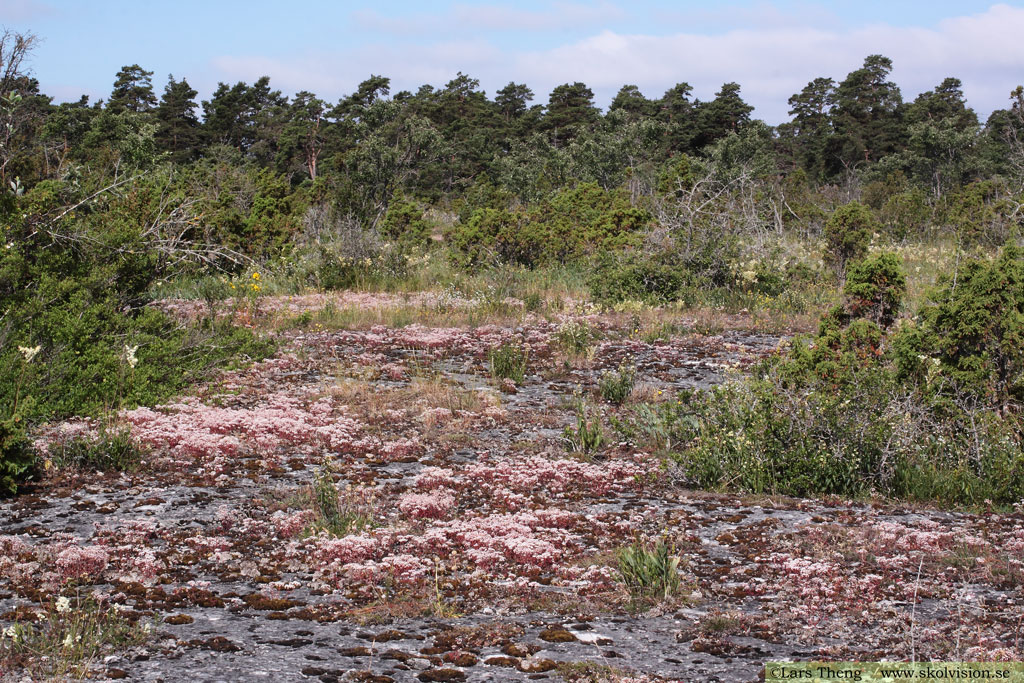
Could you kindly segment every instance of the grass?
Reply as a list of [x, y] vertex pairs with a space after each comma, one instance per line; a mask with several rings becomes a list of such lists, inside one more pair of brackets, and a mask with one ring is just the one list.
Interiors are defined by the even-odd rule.
[[81, 679], [89, 676], [95, 666], [102, 663], [102, 657], [146, 642], [151, 635], [152, 625], [148, 622], [140, 622], [123, 614], [116, 609], [100, 603], [90, 596], [60, 597], [42, 606], [42, 611], [33, 613], [35, 618], [22, 620], [6, 628], [0, 638], [0, 670], [24, 669], [35, 680], [46, 678], [58, 680]]
[[592, 353], [592, 342], [594, 338], [594, 333], [586, 319], [572, 319], [565, 322], [559, 327], [554, 336], [558, 344], [571, 359], [589, 357]]
[[563, 433], [563, 437], [566, 442], [570, 451], [589, 458], [603, 446], [606, 440], [601, 423], [600, 413], [591, 420], [587, 406], [581, 403], [577, 408], [577, 422], [575, 426], [566, 427]]
[[638, 541], [619, 550], [616, 555], [619, 576], [629, 592], [633, 602], [638, 604], [648, 600], [661, 601], [667, 600], [680, 589], [680, 581], [678, 571], [680, 558], [672, 554], [672, 550], [663, 538], [650, 549]]
[[372, 497], [367, 498], [358, 491], [339, 492], [334, 481], [333, 469], [326, 459], [314, 475], [310, 499], [311, 506], [315, 516], [309, 530], [313, 532], [325, 531], [334, 536], [341, 537], [375, 526], [374, 501]]
[[518, 384], [522, 384], [525, 378], [529, 355], [528, 349], [517, 343], [507, 342], [491, 349], [488, 354], [488, 360], [492, 378], [497, 381], [509, 379]]
[[[278, 329], [319, 323], [329, 330], [383, 324], [397, 328], [415, 322], [428, 325], [475, 325], [520, 319], [529, 313], [552, 317], [565, 313], [567, 302], [589, 302], [586, 268], [578, 264], [529, 269], [506, 264], [470, 273], [453, 269], [444, 248], [403, 258], [406, 265], [398, 271], [355, 280], [350, 291], [406, 294], [431, 291], [471, 303], [467, 306], [404, 307], [375, 309], [341, 308], [296, 315], [274, 315], [269, 325]], [[710, 334], [732, 326], [722, 318], [745, 315], [759, 328], [771, 331], [812, 328], [820, 315], [838, 302], [838, 287], [826, 274], [814, 281], [799, 283], [774, 295], [732, 287], [694, 291], [694, 298], [686, 305], [678, 301], [655, 309], [636, 302], [633, 307], [645, 311], [643, 318], [657, 318], [668, 312], [677, 318], [681, 313], [698, 318], [689, 330]], [[149, 293], [154, 298], [201, 299], [217, 310], [230, 307], [229, 298], [240, 287], [251, 286], [253, 273], [259, 273], [260, 296], [283, 296], [322, 292], [296, 276], [297, 267], [287, 259], [277, 264], [255, 264], [238, 275], [188, 276], [157, 283]], [[952, 272], [957, 262], [984, 249], [959, 250], [952, 238], [936, 238], [901, 244], [876, 244], [874, 248], [895, 251], [902, 259], [907, 276], [907, 308], [914, 311], [942, 272]], [[822, 273], [820, 247], [785, 236], [770, 244], [749, 244], [745, 250], [753, 262], [765, 260], [806, 264]], [[645, 338], [653, 341], [685, 331], [679, 327], [661, 330], [644, 326]], [[576, 353], [585, 353], [587, 347], [578, 339], [566, 341]], [[777, 257], [764, 256], [771, 250]]]
[[625, 361], [623, 361], [616, 370], [608, 370], [603, 373], [598, 384], [599, 393], [603, 400], [618, 406], [623, 404], [632, 394], [636, 379], [636, 368]]
[[75, 469], [99, 471], [129, 471], [134, 469], [140, 464], [143, 454], [138, 445], [133, 441], [127, 428], [120, 428], [101, 425], [96, 439], [77, 438], [61, 444], [55, 444], [50, 447], [48, 465], [57, 469]]

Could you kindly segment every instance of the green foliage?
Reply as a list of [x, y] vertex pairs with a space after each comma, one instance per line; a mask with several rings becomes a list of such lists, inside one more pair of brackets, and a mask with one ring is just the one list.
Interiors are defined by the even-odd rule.
[[673, 555], [672, 547], [662, 539], [650, 549], [639, 541], [629, 546], [619, 549], [616, 554], [618, 571], [620, 579], [626, 586], [635, 602], [646, 599], [667, 600], [680, 589], [680, 580], [678, 572], [680, 557]]
[[844, 291], [847, 309], [851, 316], [868, 318], [881, 327], [887, 328], [894, 322], [906, 290], [906, 279], [898, 256], [891, 253], [880, 253], [853, 264], [848, 271]]
[[[162, 235], [153, 225], [168, 220], [162, 204], [176, 200], [161, 193], [169, 190], [160, 177], [127, 184], [120, 195], [107, 198], [103, 212], [86, 203], [77, 211], [61, 210], [81, 190], [59, 183], [41, 184], [19, 200], [20, 219], [5, 223], [3, 241], [10, 246], [0, 251], [0, 296], [5, 302], [4, 344], [0, 353], [0, 405], [17, 405], [20, 418], [30, 420], [88, 414], [166, 399], [202, 373], [237, 356], [265, 354], [272, 345], [257, 340], [251, 331], [242, 329], [222, 330], [182, 326], [157, 310], [143, 306], [151, 283], [166, 273], [164, 255], [154, 244]], [[41, 348], [31, 364], [22, 364], [18, 346]]]
[[[979, 397], [1000, 406], [1015, 398], [1015, 379], [1020, 377], [1020, 326], [1024, 280], [1020, 253], [1009, 247], [997, 261], [962, 265], [954, 288], [949, 281], [938, 290], [937, 303], [923, 309], [918, 326], [908, 323], [889, 335], [882, 328], [894, 318], [903, 284], [898, 262], [885, 253], [851, 268], [845, 306], [825, 315], [813, 344], [797, 339], [788, 353], [763, 363], [753, 378], [682, 397], [674, 454], [689, 484], [704, 487], [735, 487], [749, 491], [804, 496], [831, 493], [850, 496], [876, 494], [974, 504], [987, 498], [1005, 503], [1015, 501], [1024, 493], [1024, 461], [1021, 438], [1023, 424], [1016, 412], [993, 412]], [[624, 433], [637, 440], [664, 433], [658, 408], [624, 422]]]
[[600, 377], [598, 386], [601, 397], [606, 401], [615, 405], [622, 405], [631, 395], [635, 385], [636, 375], [636, 367], [623, 361], [616, 370], [606, 370]]
[[635, 255], [626, 255], [620, 258], [610, 255], [603, 255], [596, 262], [587, 283], [595, 301], [605, 305], [612, 305], [625, 301], [639, 301], [651, 304], [662, 304], [677, 300], [687, 300], [692, 298], [692, 274], [683, 267]]
[[587, 406], [581, 403], [577, 408], [577, 419], [575, 427], [566, 427], [563, 433], [563, 437], [567, 443], [569, 450], [587, 457], [591, 456], [598, 451], [605, 444], [606, 440], [601, 422], [600, 414], [590, 418]]
[[1013, 198], [1012, 194], [1002, 183], [992, 180], [985, 180], [972, 183], [947, 196], [940, 211], [940, 216], [951, 227], [958, 238], [964, 245], [981, 245], [995, 246], [1005, 243], [1015, 231], [1019, 231], [1022, 224], [1020, 219], [1019, 204]]
[[0, 496], [16, 493], [18, 483], [30, 473], [35, 461], [30, 442], [21, 425], [14, 417], [5, 417], [0, 420]]
[[926, 194], [920, 188], [913, 188], [903, 192], [890, 196], [880, 210], [882, 220], [891, 236], [897, 240], [905, 240], [911, 237], [922, 236], [925, 232], [925, 228], [931, 218], [931, 208], [928, 203]]
[[1011, 401], [1019, 404], [1024, 398], [1024, 276], [1024, 254], [1019, 247], [1006, 246], [995, 260], [971, 260], [960, 266], [955, 276], [946, 276], [931, 296], [932, 303], [922, 308], [920, 315], [925, 347], [940, 359], [944, 369], [957, 382], [995, 405], [1002, 406]]
[[520, 385], [524, 380], [529, 357], [528, 349], [517, 343], [506, 342], [489, 350], [488, 355], [491, 376], [496, 380], [509, 379]]
[[851, 202], [836, 209], [825, 225], [824, 234], [826, 244], [825, 251], [826, 260], [835, 270], [840, 280], [844, 277], [848, 263], [863, 258], [867, 253], [873, 234], [879, 229], [879, 225], [869, 208], [858, 202]]
[[324, 531], [336, 537], [342, 537], [370, 527], [374, 525], [373, 501], [361, 499], [358, 494], [347, 492], [343, 495], [339, 492], [334, 480], [334, 471], [329, 461], [325, 460], [313, 475], [311, 502], [314, 515], [312, 531]]
[[693, 442], [674, 456], [691, 485], [714, 488], [727, 487], [762, 493], [778, 493], [800, 496], [831, 494], [858, 496], [874, 493], [916, 499], [974, 504], [986, 499], [1006, 503], [1017, 501], [1024, 490], [1024, 460], [1021, 456], [1019, 426], [969, 404], [934, 398], [903, 387], [890, 367], [880, 364], [845, 373], [841, 378], [799, 375], [799, 385], [783, 368], [748, 382], [727, 386], [707, 395], [695, 395], [687, 405], [699, 424]]
[[423, 247], [429, 244], [431, 240], [431, 225], [423, 219], [423, 211], [415, 202], [404, 199], [397, 199], [391, 203], [385, 216], [380, 225], [380, 232], [386, 239], [396, 242], [405, 248]]
[[288, 180], [268, 169], [248, 169], [236, 167], [229, 159], [198, 167], [196, 181], [212, 183], [208, 193], [203, 196], [199, 207], [202, 212], [202, 227], [214, 235], [217, 243], [256, 258], [280, 255], [299, 229], [299, 218], [306, 207], [301, 194], [293, 193]]
[[137, 444], [133, 441], [127, 428], [112, 428], [102, 423], [96, 438], [77, 438], [64, 443], [50, 445], [49, 454], [52, 465], [58, 469], [71, 468], [104, 472], [113, 471], [118, 472], [132, 470], [142, 461], [142, 453]]
[[554, 337], [563, 350], [571, 357], [577, 357], [586, 355], [590, 353], [593, 333], [588, 321], [584, 319], [572, 319], [563, 323], [555, 333]]
[[567, 263], [591, 253], [620, 250], [637, 244], [642, 230], [649, 225], [651, 218], [646, 212], [630, 205], [628, 197], [620, 192], [607, 192], [593, 184], [582, 184], [574, 188], [562, 190], [549, 199], [525, 210], [481, 209], [474, 212], [467, 223], [456, 226], [450, 237], [456, 262], [461, 266], [470, 267], [496, 262], [518, 263], [529, 267], [553, 263]]

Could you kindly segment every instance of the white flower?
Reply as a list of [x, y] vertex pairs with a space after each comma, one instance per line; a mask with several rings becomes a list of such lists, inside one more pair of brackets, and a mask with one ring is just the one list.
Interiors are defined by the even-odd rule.
[[65, 638], [62, 645], [66, 648], [72, 647], [74, 643], [74, 639], [72, 637], [71, 633], [68, 633]]
[[11, 638], [16, 641], [17, 639], [18, 633], [14, 625], [8, 627], [3, 630], [3, 636]]
[[62, 596], [57, 599], [55, 607], [58, 613], [65, 613], [69, 611], [71, 604], [69, 598]]
[[42, 346], [38, 345], [34, 347], [29, 347], [19, 346], [18, 349], [22, 354], [24, 358], [27, 363], [31, 362], [39, 352]]
[[135, 368], [138, 362], [138, 360], [135, 354], [138, 348], [138, 345], [133, 346], [129, 347], [126, 343], [124, 347], [125, 353], [125, 358], [131, 368]]

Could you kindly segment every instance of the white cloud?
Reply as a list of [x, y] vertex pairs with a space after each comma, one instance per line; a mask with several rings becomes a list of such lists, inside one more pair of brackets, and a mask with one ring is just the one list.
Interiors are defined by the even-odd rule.
[[[657, 97], [681, 80], [693, 85], [696, 96], [709, 100], [724, 82], [739, 82], [744, 98], [756, 107], [756, 115], [774, 124], [787, 119], [788, 98], [817, 76], [830, 76], [838, 81], [861, 64], [865, 55], [880, 53], [894, 61], [893, 77], [908, 100], [952, 75], [962, 80], [968, 101], [984, 119], [992, 109], [1006, 107], [1008, 92], [1024, 78], [1024, 9], [999, 4], [980, 14], [947, 19], [929, 28], [877, 24], [846, 30], [780, 21], [758, 28], [747, 28], [711, 35], [684, 31], [667, 35], [624, 34], [606, 28], [585, 39], [543, 50], [501, 50], [482, 38], [471, 41], [448, 40], [426, 45], [390, 44], [283, 60], [254, 57], [222, 57], [213, 63], [219, 78], [252, 80], [265, 73], [286, 93], [306, 88], [331, 99], [349, 92], [371, 72], [392, 77], [392, 90], [413, 89], [426, 82], [439, 87], [460, 71], [479, 79], [490, 94], [511, 80], [528, 84], [541, 100], [559, 83], [582, 81], [595, 91], [599, 104], [606, 105], [622, 84], [637, 84], [648, 97]], [[503, 8], [467, 8], [454, 8], [482, 26], [490, 22], [516, 22]], [[550, 17], [538, 18], [525, 11], [516, 16], [524, 28], [532, 21], [558, 23]], [[558, 11], [564, 17], [578, 5], [563, 5]]]
[[31, 21], [46, 17], [55, 13], [54, 8], [49, 4], [35, 0], [0, 0], [0, 15], [4, 22], [13, 23]]
[[790, 4], [788, 8], [784, 10], [768, 2], [758, 2], [750, 6], [727, 4], [696, 9], [683, 9], [659, 10], [655, 13], [664, 26], [677, 27], [681, 29], [696, 26], [719, 31], [739, 28], [818, 27], [834, 28], [840, 25], [840, 20], [837, 15], [821, 6], [807, 2]]
[[367, 30], [400, 35], [449, 35], [463, 33], [467, 31], [554, 31], [586, 28], [623, 18], [624, 13], [612, 4], [600, 3], [593, 5], [568, 2], [555, 2], [546, 11], [534, 11], [503, 5], [481, 5], [457, 4], [445, 13], [425, 13], [395, 17], [372, 10], [357, 10], [352, 13], [352, 18], [357, 25]]

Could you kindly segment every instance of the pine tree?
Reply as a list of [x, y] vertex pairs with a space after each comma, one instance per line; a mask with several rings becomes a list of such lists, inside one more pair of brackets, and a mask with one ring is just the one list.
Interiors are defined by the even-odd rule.
[[887, 79], [892, 69], [892, 60], [880, 55], [870, 55], [865, 59], [863, 67], [850, 73], [838, 87], [836, 94], [836, 105], [833, 118], [836, 131], [836, 156], [844, 168], [852, 169], [858, 164], [875, 161], [900, 149], [903, 132], [901, 119], [902, 111], [902, 98], [898, 86]]
[[197, 92], [188, 84], [187, 80], [175, 81], [174, 76], [170, 75], [161, 100], [156, 109], [156, 116], [159, 122], [159, 126], [156, 136], [156, 142], [162, 150], [169, 152], [171, 160], [178, 163], [185, 163], [197, 157], [199, 152], [200, 132], [200, 124], [195, 111], [197, 106], [195, 99]]
[[553, 144], [560, 146], [572, 140], [581, 130], [593, 126], [600, 118], [599, 111], [593, 102], [594, 92], [582, 82], [576, 82], [572, 84], [565, 84], [555, 87], [549, 97], [546, 113], [542, 122], [543, 129], [549, 132]]
[[125, 66], [117, 73], [110, 98], [107, 104], [108, 110], [115, 113], [125, 110], [138, 113], [149, 111], [157, 105], [157, 99], [154, 93], [151, 79], [153, 72], [144, 70], [137, 63], [129, 66]]

